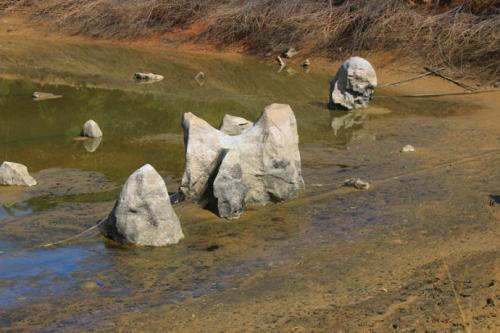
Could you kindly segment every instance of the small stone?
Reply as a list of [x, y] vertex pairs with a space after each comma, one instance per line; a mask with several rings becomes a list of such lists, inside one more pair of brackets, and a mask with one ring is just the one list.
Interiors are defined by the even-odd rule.
[[309, 59], [305, 59], [303, 63], [302, 64], [303, 67], [308, 67], [312, 64], [310, 64], [310, 60]]
[[202, 72], [200, 72], [196, 74], [195, 79], [195, 80], [200, 81], [205, 80], [206, 77], [204, 73]]
[[487, 306], [491, 306], [494, 307], [495, 305], [495, 303], [493, 299], [491, 298], [487, 298], [486, 302]]
[[359, 178], [351, 178], [346, 180], [345, 179], [344, 186], [351, 187], [362, 190], [366, 190], [370, 188], [370, 184], [368, 182], [364, 181]]
[[164, 78], [162, 75], [150, 73], [144, 73], [138, 72], [134, 74], [134, 79], [138, 81], [154, 81], [154, 82], [163, 80]]
[[293, 57], [299, 53], [300, 52], [296, 50], [296, 49], [292, 47], [293, 48], [289, 48], [287, 51], [286, 50], [283, 54], [284, 57], [288, 59], [292, 58]]
[[286, 65], [286, 64], [280, 56], [276, 56], [278, 57], [276, 59], [281, 68], [285, 67]]
[[103, 134], [98, 124], [93, 120], [88, 120], [83, 126], [81, 133], [81, 136], [93, 138], [98, 138], [103, 136]]
[[415, 151], [415, 148], [411, 145], [405, 145], [401, 150], [402, 153], [413, 152]]
[[51, 93], [39, 92], [34, 92], [32, 96], [35, 101], [40, 101], [54, 99], [62, 98], [62, 95], [56, 95]]
[[33, 186], [37, 184], [37, 181], [33, 177], [29, 175], [28, 170], [26, 166], [18, 163], [4, 161], [0, 167], [0, 185], [15, 186]]

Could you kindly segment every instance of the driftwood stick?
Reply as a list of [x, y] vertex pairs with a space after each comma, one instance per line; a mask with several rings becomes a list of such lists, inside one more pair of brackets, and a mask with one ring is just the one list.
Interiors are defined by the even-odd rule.
[[500, 89], [486, 89], [484, 90], [477, 90], [465, 92], [445, 93], [435, 93], [421, 94], [399, 95], [374, 95], [374, 98], [421, 98], [432, 97], [449, 96], [470, 95], [485, 93], [498, 92], [500, 91]]
[[453, 83], [459, 86], [464, 89], [471, 91], [473, 91], [476, 89], [472, 87], [453, 79], [439, 72], [439, 70], [435, 70], [431, 68], [427, 67], [424, 67], [424, 69], [430, 72], [435, 75], [440, 77]]
[[[379, 86], [382, 87], [393, 86], [408, 82], [419, 79], [420, 78], [433, 74], [431, 71], [427, 71], [424, 73], [419, 75], [406, 79], [399, 81], [393, 82]], [[441, 68], [437, 70], [441, 70], [445, 68]]]

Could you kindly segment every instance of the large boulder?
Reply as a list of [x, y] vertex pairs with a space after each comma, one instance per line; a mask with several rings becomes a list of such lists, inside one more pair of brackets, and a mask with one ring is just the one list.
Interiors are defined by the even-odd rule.
[[37, 181], [29, 174], [26, 166], [21, 164], [10, 162], [4, 161], [0, 167], [0, 185], [16, 186], [33, 186], [37, 184]]
[[368, 106], [374, 91], [377, 86], [377, 77], [375, 71], [370, 63], [365, 59], [358, 57], [352, 57], [345, 62], [339, 69], [335, 77], [330, 83], [329, 107], [332, 109], [338, 109], [349, 110], [369, 107]]
[[163, 246], [177, 243], [184, 237], [179, 220], [172, 207], [166, 185], [163, 179], [151, 165], [147, 164], [133, 173], [126, 182], [112, 212], [104, 223], [100, 225], [100, 230], [103, 235], [116, 241], [145, 246]]
[[253, 123], [249, 121], [244, 118], [232, 116], [226, 114], [223, 119], [222, 123], [219, 129], [221, 131], [226, 134], [231, 135], [237, 135], [241, 134], [244, 130], [253, 126]]
[[103, 136], [103, 134], [98, 124], [93, 120], [89, 120], [84, 123], [81, 133], [81, 136], [93, 138], [98, 138]]
[[190, 113], [184, 114], [183, 125], [185, 133], [186, 165], [180, 189], [186, 199], [216, 199], [219, 216], [231, 219], [238, 218], [247, 203], [264, 204], [288, 200], [297, 197], [304, 184], [301, 172], [301, 163], [298, 142], [297, 124], [291, 106], [282, 104], [273, 104], [268, 106], [255, 124], [238, 135], [228, 135], [214, 128], [203, 120]]

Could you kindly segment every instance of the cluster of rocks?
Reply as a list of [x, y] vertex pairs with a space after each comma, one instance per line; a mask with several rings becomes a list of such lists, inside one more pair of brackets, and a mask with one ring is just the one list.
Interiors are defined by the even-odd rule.
[[270, 202], [278, 202], [295, 198], [304, 184], [301, 173], [301, 167], [296, 120], [290, 105], [272, 104], [267, 107], [255, 124], [241, 118], [226, 117], [219, 131], [203, 120], [190, 113], [184, 114], [183, 125], [185, 134], [186, 164], [180, 188], [181, 193], [188, 199], [202, 200], [216, 205], [220, 216], [229, 219], [238, 218], [247, 203], [266, 204]]
[[[182, 124], [185, 136], [186, 165], [180, 188], [180, 194], [185, 199], [194, 200], [216, 207], [219, 216], [229, 219], [239, 218], [246, 205], [250, 203], [263, 205], [292, 199], [298, 196], [304, 184], [301, 172], [301, 164], [298, 142], [297, 124], [291, 106], [282, 104], [272, 104], [267, 107], [255, 124], [243, 118], [226, 115], [218, 130], [205, 121], [191, 113], [185, 113]], [[164, 181], [152, 166], [145, 165], [131, 175], [125, 184], [112, 212], [99, 228], [103, 235], [117, 241], [139, 245], [158, 246], [176, 243], [184, 237], [179, 220], [174, 212]]]

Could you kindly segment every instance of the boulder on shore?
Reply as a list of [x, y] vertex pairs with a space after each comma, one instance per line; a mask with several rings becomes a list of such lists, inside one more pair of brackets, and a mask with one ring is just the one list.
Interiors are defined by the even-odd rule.
[[99, 227], [102, 234], [107, 237], [119, 242], [145, 246], [163, 246], [177, 243], [184, 237], [179, 220], [172, 207], [166, 185], [163, 179], [151, 165], [147, 164], [136, 171], [130, 176], [124, 185], [119, 199], [116, 203], [113, 210], [105, 222]]
[[370, 63], [365, 59], [358, 57], [352, 57], [345, 62], [339, 69], [336, 75], [330, 84], [329, 109], [336, 109], [349, 110], [369, 107], [368, 106], [377, 85], [377, 77], [375, 71]]
[[84, 123], [81, 133], [81, 136], [93, 138], [98, 138], [103, 136], [103, 134], [98, 124], [93, 120], [89, 120]]
[[0, 185], [17, 186], [33, 186], [37, 184], [37, 181], [30, 175], [26, 166], [18, 163], [4, 161], [0, 167]]
[[184, 114], [183, 125], [185, 135], [186, 165], [181, 184], [180, 190], [186, 199], [212, 200], [216, 202], [220, 216], [230, 219], [238, 218], [247, 203], [264, 204], [285, 201], [297, 197], [304, 184], [301, 172], [301, 166], [296, 119], [290, 105], [273, 104], [268, 106], [255, 124], [245, 130], [239, 135], [229, 135], [214, 128], [205, 121], [190, 113]]
[[226, 114], [224, 117], [220, 127], [219, 130], [226, 134], [231, 135], [237, 135], [241, 134], [244, 130], [253, 126], [253, 123], [241, 117], [237, 117], [229, 115]]

